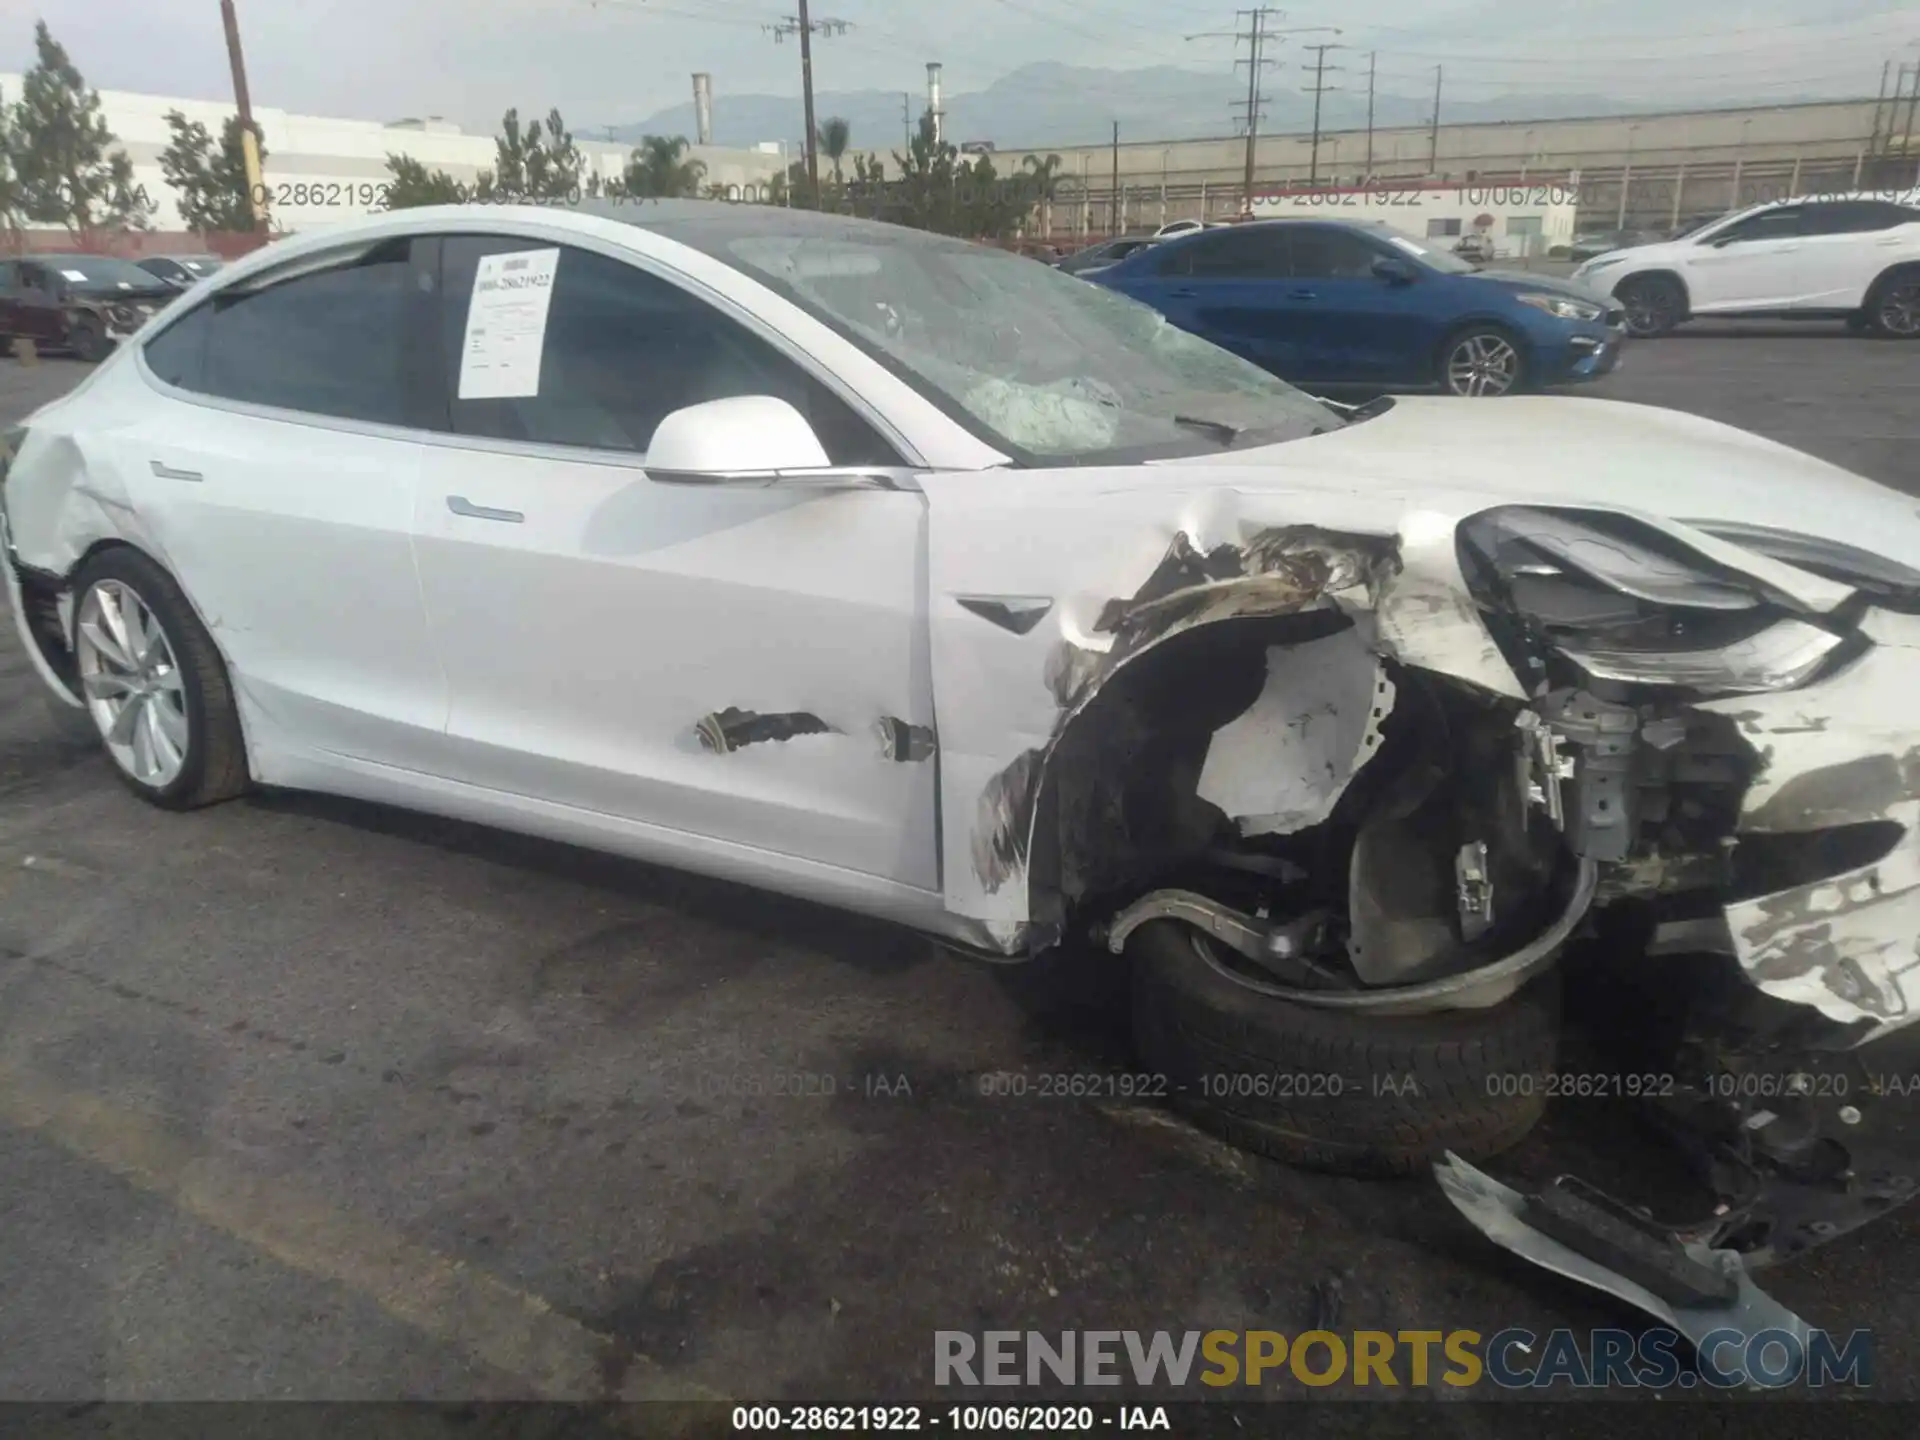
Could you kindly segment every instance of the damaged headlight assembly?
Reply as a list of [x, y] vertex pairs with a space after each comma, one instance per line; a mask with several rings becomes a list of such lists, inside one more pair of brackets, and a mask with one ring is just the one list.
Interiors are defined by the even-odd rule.
[[1849, 640], [1847, 634], [1794, 613], [1762, 582], [1689, 552], [1675, 540], [1623, 516], [1506, 506], [1472, 518], [1461, 528], [1462, 565], [1509, 658], [1535, 689], [1553, 684], [1553, 660], [1570, 665], [1586, 683], [1669, 687], [1712, 696], [1796, 688], [1818, 673]]

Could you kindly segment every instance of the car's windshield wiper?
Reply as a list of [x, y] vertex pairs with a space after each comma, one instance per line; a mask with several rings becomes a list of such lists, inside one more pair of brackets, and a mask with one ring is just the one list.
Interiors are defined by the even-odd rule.
[[1176, 415], [1171, 418], [1175, 424], [1188, 428], [1200, 430], [1215, 437], [1230, 446], [1242, 434], [1242, 429], [1226, 422], [1208, 418], [1185, 415]]

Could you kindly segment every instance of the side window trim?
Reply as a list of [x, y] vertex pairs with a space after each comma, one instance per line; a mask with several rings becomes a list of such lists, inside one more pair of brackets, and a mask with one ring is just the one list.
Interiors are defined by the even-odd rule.
[[[845, 384], [828, 366], [735, 300], [667, 264], [586, 235], [559, 237], [476, 223], [452, 225], [415, 238], [433, 241], [436, 304], [430, 308], [435, 337], [442, 334], [446, 319], [443, 308], [453, 301], [444, 292], [443, 240], [459, 237], [522, 243], [531, 248], [556, 245], [589, 251], [639, 271], [712, 308], [767, 345], [853, 411], [902, 457], [907, 469], [932, 468], [919, 451], [872, 403]], [[590, 459], [595, 463], [644, 468], [644, 452], [467, 435], [452, 430], [451, 395], [445, 382], [453, 357], [445, 357], [436, 370], [436, 418], [443, 417], [442, 428], [426, 432], [436, 444], [550, 458]]]

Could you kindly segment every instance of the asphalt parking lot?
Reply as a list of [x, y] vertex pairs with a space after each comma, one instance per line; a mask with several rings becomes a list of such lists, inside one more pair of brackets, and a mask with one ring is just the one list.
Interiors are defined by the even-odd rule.
[[[1115, 1099], [985, 1098], [977, 1077], [1097, 1071], [1120, 1058], [1112, 1021], [1026, 977], [950, 959], [911, 935], [754, 892], [482, 829], [312, 797], [266, 795], [182, 817], [131, 799], [91, 748], [55, 731], [9, 621], [0, 634], [0, 1399], [722, 1396], [854, 1401], [931, 1395], [932, 1333], [939, 1329], [1302, 1329], [1337, 1288], [1337, 1330], [1631, 1326], [1634, 1314], [1508, 1257], [1471, 1232], [1428, 1183], [1372, 1184], [1296, 1173], [1220, 1146], [1152, 1106]], [[1584, 393], [1675, 406], [1751, 428], [1920, 495], [1920, 348], [1856, 339], [1833, 327], [1700, 327], [1629, 349], [1621, 371]], [[1816, 1326], [1875, 1331], [1879, 1394], [1920, 1396], [1920, 1210], [1909, 1209], [1767, 1277], [1769, 1288]], [[0, 362], [0, 420], [13, 421], [84, 373], [72, 361]], [[1562, 1106], [1510, 1166], [1538, 1170], [1558, 1137], [1612, 1133]]]

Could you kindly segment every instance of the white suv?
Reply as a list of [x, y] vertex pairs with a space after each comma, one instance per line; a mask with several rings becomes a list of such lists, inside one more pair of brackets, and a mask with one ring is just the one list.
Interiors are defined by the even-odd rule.
[[1903, 338], [1920, 338], [1920, 190], [1903, 194], [1857, 193], [1769, 202], [1725, 215], [1673, 241], [1608, 252], [1581, 264], [1571, 278], [1617, 297], [1625, 308], [1630, 332], [1640, 338], [1661, 335], [1689, 318], [1712, 315], [1847, 320], [1851, 327]]

